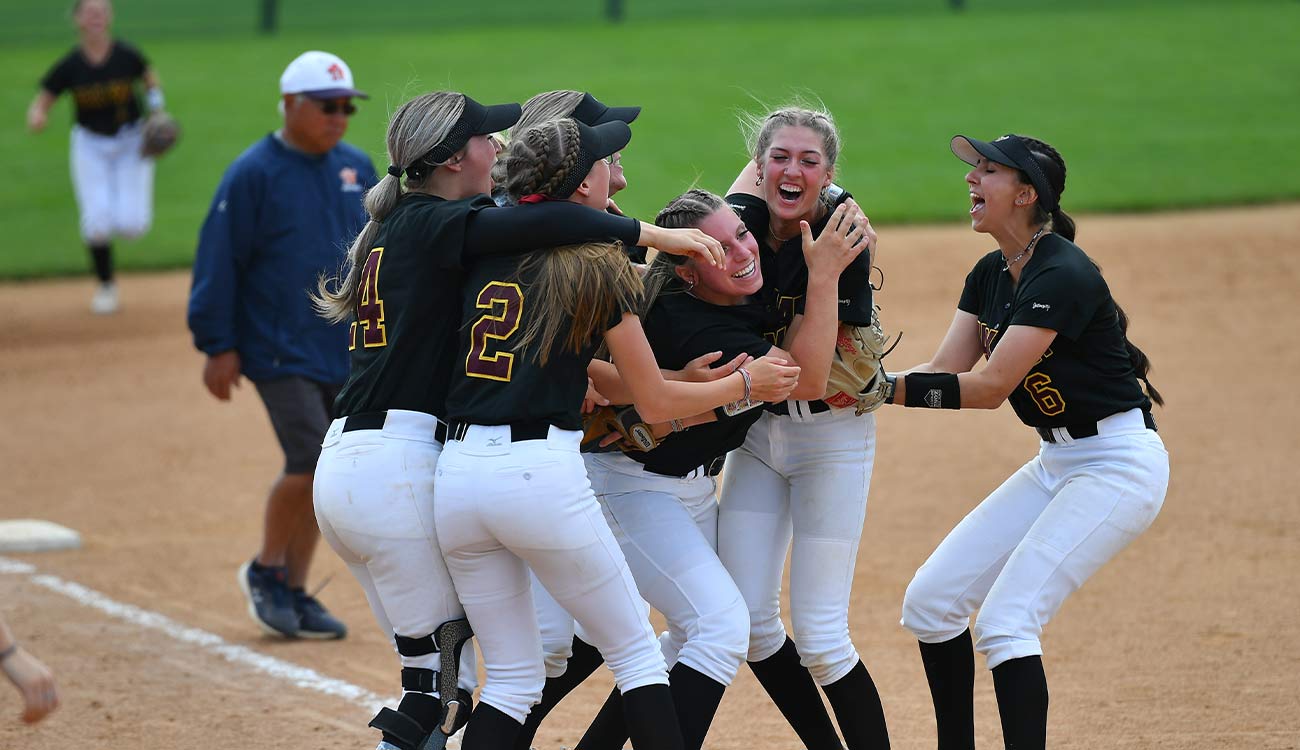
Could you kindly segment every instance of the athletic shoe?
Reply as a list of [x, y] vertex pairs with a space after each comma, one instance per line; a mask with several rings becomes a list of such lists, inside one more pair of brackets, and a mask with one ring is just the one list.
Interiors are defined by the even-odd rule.
[[117, 312], [119, 308], [119, 299], [116, 285], [112, 282], [100, 283], [91, 299], [91, 312], [98, 315], [108, 315]]
[[324, 640], [345, 638], [347, 631], [346, 626], [332, 615], [315, 597], [309, 595], [302, 589], [292, 590], [294, 608], [299, 618], [298, 637]]
[[295, 609], [292, 595], [287, 585], [287, 569], [283, 567], [264, 567], [251, 560], [241, 565], [238, 575], [239, 585], [248, 601], [248, 613], [267, 634], [292, 638], [299, 635], [299, 617]]

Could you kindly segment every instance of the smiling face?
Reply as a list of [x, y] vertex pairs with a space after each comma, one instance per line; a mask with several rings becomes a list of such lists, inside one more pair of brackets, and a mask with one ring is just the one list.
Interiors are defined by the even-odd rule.
[[87, 35], [101, 35], [107, 32], [112, 20], [112, 13], [111, 4], [106, 0], [82, 0], [74, 13], [74, 21], [81, 33]]
[[762, 181], [763, 195], [773, 219], [786, 223], [801, 220], [815, 220], [820, 192], [832, 182], [833, 168], [826, 157], [824, 140], [821, 135], [808, 127], [792, 125], [781, 128], [774, 133], [771, 142], [758, 165]]
[[972, 230], [984, 233], [996, 233], [1017, 223], [1025, 223], [1024, 213], [1031, 209], [1037, 194], [1031, 186], [1024, 183], [1018, 170], [980, 157], [978, 163], [965, 175], [971, 204], [970, 213]]
[[725, 254], [725, 263], [721, 268], [691, 260], [678, 267], [677, 272], [684, 281], [694, 281], [693, 294], [706, 301], [718, 305], [732, 305], [742, 303], [745, 298], [758, 292], [763, 282], [759, 258], [759, 251], [756, 240], [733, 210], [729, 207], [724, 207], [708, 215], [697, 227], [721, 243]]

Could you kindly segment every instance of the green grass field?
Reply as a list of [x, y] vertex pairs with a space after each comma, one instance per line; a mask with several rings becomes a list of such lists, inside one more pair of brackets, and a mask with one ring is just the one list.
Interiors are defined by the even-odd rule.
[[[427, 13], [389, 31], [346, 25], [260, 37], [214, 25], [212, 34], [161, 35], [164, 24], [140, 22], [141, 34], [133, 34], [124, 0], [119, 0], [117, 33], [142, 45], [164, 80], [170, 109], [186, 128], [181, 145], [158, 166], [155, 227], [147, 238], [121, 246], [121, 266], [134, 269], [188, 266], [199, 226], [224, 167], [253, 141], [276, 126], [277, 77], [289, 59], [306, 48], [326, 48], [348, 59], [360, 86], [374, 95], [354, 119], [348, 140], [370, 152], [382, 172], [386, 114], [402, 101], [428, 89], [453, 87], [486, 102], [520, 100], [548, 88], [586, 88], [607, 102], [643, 105], [625, 161], [631, 186], [619, 199], [625, 209], [646, 217], [691, 183], [724, 190], [746, 158], [735, 113], [801, 95], [823, 101], [837, 116], [845, 142], [838, 179], [857, 195], [883, 233], [890, 223], [963, 219], [966, 207], [962, 165], [948, 153], [947, 139], [957, 131], [986, 139], [1010, 131], [1040, 135], [1063, 151], [1071, 170], [1063, 205], [1073, 213], [1273, 201], [1300, 197], [1300, 159], [1292, 143], [1300, 125], [1296, 102], [1300, 65], [1293, 31], [1300, 26], [1300, 4], [1289, 0], [1201, 4], [1099, 2], [1086, 9], [1007, 0], [952, 14], [938, 1], [911, 12], [894, 0], [879, 4], [889, 12], [840, 15], [822, 9], [798, 19], [747, 20], [741, 12], [655, 19], [629, 12], [629, 22], [615, 27], [599, 21], [494, 29], [467, 25], [436, 33]], [[9, 85], [1, 92], [0, 151], [10, 177], [0, 186], [5, 246], [0, 252], [0, 278], [82, 273], [89, 263], [79, 241], [67, 165], [68, 103], [61, 100], [45, 133], [33, 137], [23, 128], [23, 113], [43, 72], [73, 41], [69, 34], [0, 47]]]

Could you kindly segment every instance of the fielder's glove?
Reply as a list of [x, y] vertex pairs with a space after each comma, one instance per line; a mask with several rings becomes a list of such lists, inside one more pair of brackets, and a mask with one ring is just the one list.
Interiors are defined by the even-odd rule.
[[874, 306], [870, 326], [853, 326], [841, 324], [837, 337], [836, 351], [832, 363], [824, 400], [832, 406], [841, 408], [855, 406], [857, 416], [873, 411], [881, 406], [888, 397], [882, 358], [893, 349], [879, 321], [879, 308]]
[[633, 406], [601, 406], [584, 418], [584, 433], [582, 444], [584, 450], [598, 449], [601, 440], [611, 433], [618, 433], [622, 438], [613, 446], [624, 451], [639, 451], [643, 452], [652, 450], [660, 443], [654, 436], [650, 425], [644, 422]]
[[173, 148], [180, 136], [180, 127], [176, 120], [166, 113], [161, 111], [155, 111], [146, 118], [143, 128], [143, 139], [141, 152], [144, 157], [153, 158], [160, 156]]

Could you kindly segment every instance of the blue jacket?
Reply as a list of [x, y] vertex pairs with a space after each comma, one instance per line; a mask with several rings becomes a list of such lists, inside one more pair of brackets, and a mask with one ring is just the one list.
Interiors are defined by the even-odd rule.
[[316, 289], [318, 274], [336, 275], [352, 240], [367, 220], [361, 198], [378, 180], [370, 159], [361, 150], [343, 143], [318, 158], [291, 149], [270, 134], [239, 156], [224, 174], [199, 235], [187, 319], [197, 348], [209, 355], [238, 350], [244, 375], [254, 382], [295, 375], [330, 384], [342, 384], [349, 375], [348, 325], [331, 325], [316, 315], [307, 294]]

